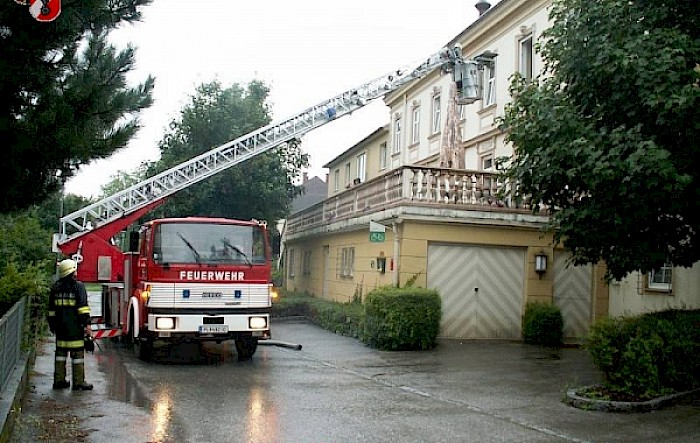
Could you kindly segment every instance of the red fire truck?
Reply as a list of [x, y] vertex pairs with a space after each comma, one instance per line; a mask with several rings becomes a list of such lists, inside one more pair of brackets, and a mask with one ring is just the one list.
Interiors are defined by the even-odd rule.
[[[484, 61], [463, 59], [460, 47], [451, 49], [444, 48], [414, 68], [394, 71], [340, 94], [289, 118], [254, 131], [61, 218], [61, 232], [55, 236], [56, 251], [73, 258], [79, 263], [77, 274], [80, 281], [102, 283], [102, 307], [94, 334], [94, 338], [121, 337], [132, 343], [142, 358], [151, 357], [154, 341], [213, 341], [234, 340], [240, 360], [249, 358], [256, 352], [258, 341], [270, 338], [270, 312], [272, 299], [270, 243], [265, 222], [204, 218], [178, 218], [153, 220], [134, 230], [135, 223], [165, 201], [168, 196], [261, 153], [286, 143], [294, 142], [307, 132], [354, 111], [398, 88], [439, 68], [453, 73], [459, 96], [453, 98], [460, 103], [470, 103], [480, 98], [481, 90], [478, 72]], [[129, 228], [129, 248], [120, 248], [114, 239]]]

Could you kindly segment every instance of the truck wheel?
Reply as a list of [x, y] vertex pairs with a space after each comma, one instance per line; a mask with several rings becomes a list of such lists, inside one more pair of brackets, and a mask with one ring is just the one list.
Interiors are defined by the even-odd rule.
[[152, 339], [148, 338], [141, 339], [140, 337], [134, 335], [135, 328], [135, 324], [133, 314], [130, 314], [130, 327], [128, 336], [128, 340], [133, 348], [135, 355], [140, 359], [146, 361], [150, 361], [152, 356], [153, 346]]
[[244, 338], [242, 339], [236, 339], [235, 341], [236, 349], [238, 357], [238, 361], [242, 361], [249, 360], [253, 356], [257, 349], [258, 344], [258, 340], [255, 338]]
[[134, 343], [134, 350], [138, 358], [144, 361], [149, 361], [152, 359], [153, 349], [153, 340], [149, 338], [142, 339], [137, 337]]

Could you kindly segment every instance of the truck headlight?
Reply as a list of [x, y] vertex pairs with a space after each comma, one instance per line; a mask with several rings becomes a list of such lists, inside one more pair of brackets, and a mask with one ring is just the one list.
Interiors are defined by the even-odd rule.
[[266, 329], [267, 327], [267, 318], [265, 317], [249, 317], [249, 328], [252, 329]]
[[175, 329], [175, 319], [171, 317], [157, 317], [156, 320], [155, 325], [156, 323], [156, 329], [161, 330], [170, 330]]

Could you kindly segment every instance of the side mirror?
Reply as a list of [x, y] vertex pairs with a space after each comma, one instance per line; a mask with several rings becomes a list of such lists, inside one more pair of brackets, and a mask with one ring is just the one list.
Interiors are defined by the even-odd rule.
[[130, 231], [129, 234], [129, 252], [139, 252], [139, 245], [140, 235], [138, 231]]

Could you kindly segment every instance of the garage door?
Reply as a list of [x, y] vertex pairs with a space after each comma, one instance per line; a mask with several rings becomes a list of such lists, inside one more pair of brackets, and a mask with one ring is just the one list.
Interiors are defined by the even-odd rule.
[[563, 336], [567, 338], [582, 338], [588, 333], [591, 319], [592, 291], [592, 265], [567, 267], [568, 254], [560, 252], [554, 252], [554, 270], [553, 293], [554, 302], [561, 310], [564, 322]]
[[516, 248], [506, 248], [465, 245], [446, 245], [430, 244], [428, 250], [427, 282], [430, 288], [435, 289], [440, 293], [442, 300], [441, 336], [447, 338], [509, 338], [518, 339], [521, 335], [521, 319], [524, 278], [525, 250]]

